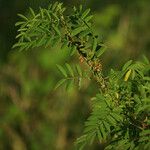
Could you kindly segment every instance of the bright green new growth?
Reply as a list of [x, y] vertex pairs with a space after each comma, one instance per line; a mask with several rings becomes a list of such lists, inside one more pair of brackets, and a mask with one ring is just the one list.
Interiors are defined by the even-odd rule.
[[30, 15], [27, 17], [20, 15], [21, 21], [16, 23], [16, 26], [19, 26], [18, 35], [17, 34], [18, 42], [13, 47], [17, 47], [21, 50], [42, 46], [46, 47], [58, 44], [61, 45], [61, 48], [70, 51], [71, 57], [76, 51], [82, 61], [86, 63], [92, 73], [92, 77], [88, 74], [82, 71], [81, 67], [78, 65], [72, 66], [66, 63], [64, 66], [56, 65], [64, 78], [58, 82], [55, 88], [57, 88], [64, 83], [67, 83], [66, 87], [72, 86], [74, 82], [81, 86], [81, 80], [84, 78], [93, 78], [98, 82], [100, 92], [92, 99], [93, 105], [92, 113], [85, 123], [84, 135], [76, 140], [77, 149], [82, 150], [86, 146], [93, 143], [94, 139], [102, 143], [106, 144], [106, 150], [146, 150], [150, 149], [150, 64], [148, 59], [144, 57], [143, 61], [134, 63], [132, 61], [128, 61], [123, 67], [121, 71], [116, 71], [112, 69], [108, 75], [105, 78], [102, 73], [102, 67], [100, 61], [100, 57], [106, 51], [106, 46], [101, 42], [99, 42], [99, 37], [93, 33], [91, 19], [90, 10], [88, 9], [84, 11], [81, 5], [79, 9], [74, 7], [73, 12], [69, 15], [64, 14], [65, 9], [62, 5], [62, 3], [56, 3], [51, 5], [46, 9], [40, 8], [40, 12], [36, 14], [31, 8], [30, 11]]

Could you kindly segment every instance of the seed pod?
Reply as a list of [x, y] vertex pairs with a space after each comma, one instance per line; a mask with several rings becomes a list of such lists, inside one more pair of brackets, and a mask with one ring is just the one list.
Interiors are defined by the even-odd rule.
[[119, 94], [117, 92], [115, 93], [117, 100], [119, 98]]
[[129, 78], [131, 74], [132, 70], [130, 68], [125, 75], [124, 80], [124, 81], [128, 81]]

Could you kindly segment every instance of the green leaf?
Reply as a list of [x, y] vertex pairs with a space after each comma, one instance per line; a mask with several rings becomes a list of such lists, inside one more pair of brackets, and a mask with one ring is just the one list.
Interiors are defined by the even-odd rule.
[[75, 29], [74, 29], [71, 34], [73, 36], [75, 36], [81, 32], [87, 29], [87, 27], [79, 27]]
[[71, 67], [67, 62], [66, 64], [65, 64], [71, 76], [74, 77], [74, 73], [72, 68]]
[[135, 78], [136, 74], [135, 70], [132, 70], [132, 75], [131, 73], [132, 79], [133, 80]]
[[103, 45], [104, 46], [100, 48], [97, 52], [96, 54], [98, 58], [99, 57], [106, 51], [107, 47]]
[[24, 46], [28, 43], [25, 42], [20, 42], [22, 43], [18, 43], [14, 44], [12, 48], [14, 48]]
[[131, 60], [130, 60], [126, 63], [125, 64], [122, 69], [122, 71], [123, 71], [127, 70], [130, 65], [131, 65], [133, 61]]
[[53, 28], [58, 35], [61, 36], [61, 34], [58, 28], [59, 27], [54, 26], [53, 24], [52, 26]]
[[54, 37], [49, 37], [49, 39], [47, 39], [47, 41], [45, 45], [45, 48], [49, 47], [47, 46], [52, 46], [52, 41]]
[[104, 140], [105, 140], [107, 135], [106, 136], [105, 128], [102, 122], [100, 125], [100, 131]]
[[46, 43], [46, 39], [45, 41], [47, 35], [45, 34], [37, 43], [36, 47], [38, 47], [44, 45]]
[[80, 13], [82, 11], [83, 7], [81, 4], [79, 7]]
[[76, 50], [76, 46], [74, 44], [70, 50], [70, 55], [73, 56], [75, 54]]
[[22, 37], [26, 35], [24, 34], [26, 33], [22, 32], [16, 36], [16, 39], [20, 37]]
[[97, 132], [97, 135], [100, 142], [102, 142], [102, 138], [103, 140], [102, 135], [99, 129]]
[[135, 71], [142, 77], [144, 78], [144, 75], [142, 71], [137, 69]]
[[19, 21], [21, 22], [17, 22], [15, 25], [15, 26], [19, 26], [26, 23], [27, 22]]
[[25, 16], [21, 14], [18, 14], [18, 16], [27, 21], [28, 21], [28, 18]]
[[113, 126], [116, 126], [116, 122], [111, 116], [107, 116], [107, 119], [109, 123]]
[[35, 17], [36, 16], [32, 8], [29, 8], [30, 11], [33, 17]]
[[59, 45], [60, 40], [61, 40], [59, 36], [58, 36], [54, 38], [53, 38], [51, 42], [51, 46], [54, 47]]
[[143, 130], [140, 134], [140, 136], [144, 136], [149, 135], [150, 137], [150, 129], [145, 129], [147, 130]]
[[67, 79], [60, 79], [62, 80], [58, 81], [54, 89], [56, 89], [62, 85], [66, 80]]
[[123, 119], [122, 116], [116, 113], [111, 113], [112, 116], [116, 121], [121, 122], [122, 122]]
[[82, 77], [82, 71], [80, 66], [78, 65], [76, 65], [76, 69], [79, 76]]
[[143, 142], [147, 141], [148, 142], [149, 141], [150, 143], [150, 137], [148, 136], [144, 136], [140, 138], [139, 141], [139, 142]]
[[19, 49], [19, 51], [27, 50], [25, 49], [31, 45], [29, 44], [24, 44], [26, 45], [22, 45]]
[[150, 81], [150, 77], [143, 77], [143, 80]]
[[68, 76], [65, 69], [61, 66], [59, 65], [57, 65], [58, 68], [62, 74], [66, 77]]
[[55, 2], [52, 7], [52, 11], [54, 11], [57, 7], [59, 3], [57, 2]]
[[46, 13], [49, 19], [50, 21], [51, 19], [51, 18], [50, 14], [48, 10], [45, 10]]
[[63, 4], [64, 3], [59, 3], [56, 8], [55, 10], [57, 13], [60, 9], [61, 11], [61, 8]]
[[108, 122], [104, 121], [103, 122], [103, 123], [108, 133], [109, 131], [110, 133], [110, 124]]
[[97, 46], [97, 38], [94, 38], [93, 41], [93, 46], [92, 50], [95, 51]]
[[89, 22], [93, 17], [93, 15], [91, 15], [89, 16], [84, 19], [86, 21], [84, 22]]
[[82, 15], [82, 19], [83, 19], [89, 14], [90, 10], [91, 9], [89, 9], [85, 10], [85, 11]]
[[42, 8], [40, 8], [40, 13], [42, 20], [44, 17], [44, 12]]
[[96, 136], [96, 132], [92, 132], [94, 133], [90, 135], [90, 140], [89, 144], [91, 145], [94, 141]]
[[66, 50], [68, 47], [69, 42], [68, 41], [64, 41], [63, 45], [61, 47], [62, 50]]
[[20, 32], [25, 31], [29, 28], [21, 28], [17, 30]]
[[150, 62], [148, 58], [144, 55], [143, 56], [143, 60], [145, 64], [150, 64]]
[[130, 149], [128, 150], [134, 150], [135, 146], [134, 142], [132, 141], [130, 145]]
[[70, 79], [71, 80], [67, 80], [66, 88], [67, 92], [69, 90], [73, 87], [74, 80]]
[[80, 33], [81, 38], [82, 37], [83, 37], [87, 36], [90, 32], [90, 30], [88, 29], [85, 30]]

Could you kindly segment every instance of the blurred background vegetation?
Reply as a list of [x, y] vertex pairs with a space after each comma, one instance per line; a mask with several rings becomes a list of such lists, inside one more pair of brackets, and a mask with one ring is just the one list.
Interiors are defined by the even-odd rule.
[[[62, 64], [70, 59], [67, 52], [59, 50], [57, 47], [49, 48], [41, 48], [20, 52], [11, 48], [14, 43], [17, 29], [14, 25], [18, 20], [17, 13], [28, 14], [28, 8], [30, 7], [38, 11], [38, 7], [47, 7], [48, 4], [54, 2], [50, 0], [0, 0], [0, 150], [73, 150], [75, 149], [73, 144], [76, 138], [82, 134], [84, 123], [91, 110], [90, 101], [91, 97], [98, 93], [96, 83], [85, 82], [80, 89], [74, 88], [66, 92], [65, 88], [60, 88], [54, 91], [53, 89], [56, 83], [61, 77], [59, 72], [56, 67], [56, 64]], [[140, 59], [143, 54], [150, 58], [150, 0], [103, 0], [62, 0], [70, 12], [72, 6], [81, 4], [86, 8], [91, 8], [92, 14], [94, 14], [93, 23], [93, 28], [98, 35], [100, 35], [101, 39], [108, 46], [108, 52], [103, 57], [102, 61], [104, 72], [108, 72], [111, 67], [118, 70], [127, 60], [131, 59], [136, 60]], [[96, 140], [95, 144], [87, 149], [92, 150], [99, 150], [100, 146]], [[73, 62], [79, 62], [78, 58], [74, 58]]]

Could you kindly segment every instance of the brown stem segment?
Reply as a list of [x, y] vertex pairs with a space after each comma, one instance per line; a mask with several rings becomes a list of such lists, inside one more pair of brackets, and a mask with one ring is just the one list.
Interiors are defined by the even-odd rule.
[[63, 27], [64, 27], [66, 34], [65, 34], [67, 38], [69, 41], [70, 45], [75, 46], [77, 50], [79, 55], [84, 59], [86, 63], [90, 68], [95, 79], [100, 86], [101, 88], [101, 90], [105, 91], [106, 89], [106, 84], [105, 80], [102, 76], [102, 65], [99, 60], [98, 58], [94, 59], [90, 58], [92, 59], [86, 59], [88, 58], [88, 54], [83, 51], [84, 46], [85, 48], [84, 44], [86, 43], [82, 44], [81, 41], [74, 40], [72, 36], [71, 38], [71, 33], [69, 27], [68, 27], [66, 22], [62, 14], [61, 16], [61, 20], [60, 18]]

